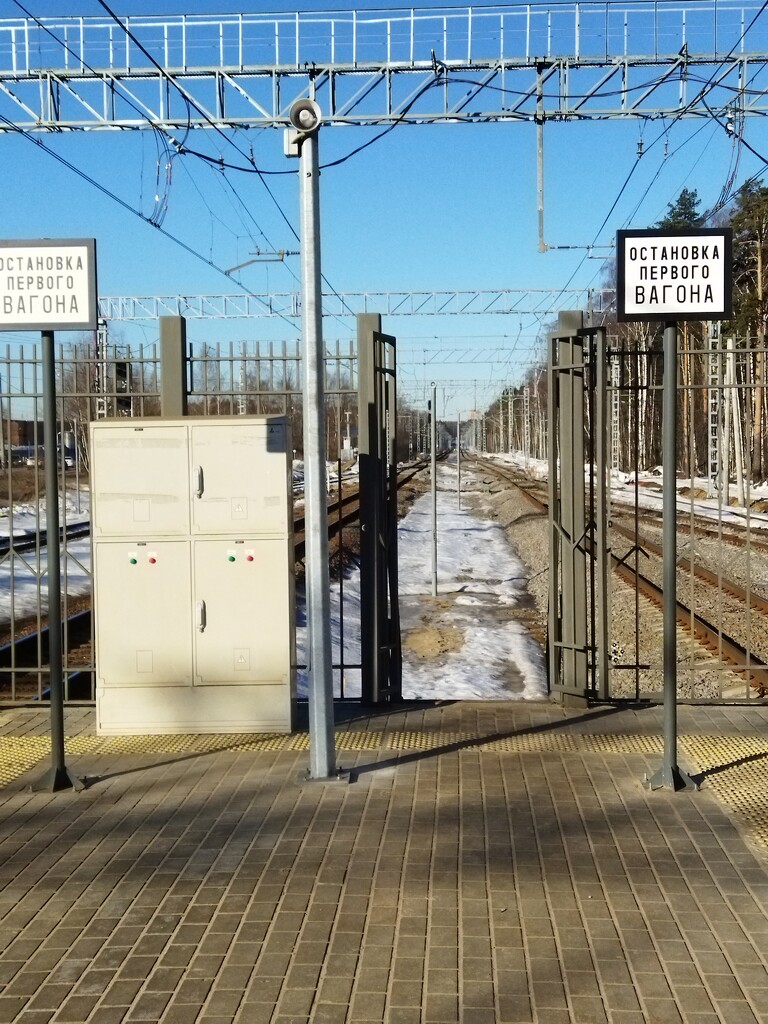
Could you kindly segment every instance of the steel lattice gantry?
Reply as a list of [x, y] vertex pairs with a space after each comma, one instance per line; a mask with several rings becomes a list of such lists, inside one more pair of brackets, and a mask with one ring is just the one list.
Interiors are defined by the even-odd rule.
[[[494, 314], [545, 315], [552, 313], [568, 302], [597, 313], [611, 308], [615, 293], [608, 289], [492, 289], [378, 292], [329, 292], [323, 294], [323, 316], [342, 317], [374, 312], [389, 316]], [[108, 321], [126, 321], [155, 319], [161, 316], [182, 316], [187, 319], [223, 319], [265, 317], [298, 318], [301, 314], [299, 294], [294, 292], [258, 294], [246, 292], [239, 294], [143, 296], [105, 296], [99, 298], [99, 316]]]
[[30, 18], [0, 19], [0, 130], [40, 131], [162, 128], [169, 131], [200, 127], [259, 127], [285, 124], [291, 102], [315, 89], [327, 123], [380, 125], [395, 122], [599, 119], [768, 114], [768, 23], [757, 0], [588, 0], [547, 5], [522, 3], [475, 7], [263, 14]]

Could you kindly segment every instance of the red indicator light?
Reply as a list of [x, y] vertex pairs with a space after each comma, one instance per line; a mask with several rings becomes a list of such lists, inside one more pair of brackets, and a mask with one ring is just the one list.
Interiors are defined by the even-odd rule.
[[246, 557], [246, 560], [250, 562], [251, 562], [254, 560], [254, 556], [252, 554], [248, 554]]
[[150, 556], [148, 560], [150, 564], [155, 564], [156, 562], [156, 558], [152, 556]]

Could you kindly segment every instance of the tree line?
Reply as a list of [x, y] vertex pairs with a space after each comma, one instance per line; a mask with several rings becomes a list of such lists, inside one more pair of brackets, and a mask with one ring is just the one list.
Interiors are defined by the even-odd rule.
[[[683, 188], [675, 200], [669, 203], [664, 217], [650, 227], [662, 230], [698, 229], [707, 226], [732, 228], [733, 238], [733, 312], [730, 320], [721, 322], [686, 321], [679, 325], [678, 399], [679, 420], [677, 470], [691, 477], [713, 475], [712, 454], [717, 447], [722, 478], [735, 479], [744, 476], [755, 484], [768, 480], [768, 362], [766, 350], [766, 326], [768, 318], [768, 188], [759, 180], [751, 179], [742, 185], [729, 205], [716, 211], [704, 211], [696, 189]], [[608, 333], [608, 364], [613, 468], [626, 471], [652, 469], [661, 464], [662, 427], [663, 323], [618, 323], [610, 313], [603, 323]], [[546, 367], [544, 363], [529, 370], [521, 386], [505, 390], [486, 412], [496, 424], [504, 422], [505, 399], [510, 391], [528, 391], [530, 404], [513, 403], [510, 433], [493, 450], [505, 450], [511, 436], [510, 448], [521, 448], [524, 438], [530, 450], [541, 448], [546, 425]], [[616, 291], [615, 260], [604, 265], [606, 289]]]

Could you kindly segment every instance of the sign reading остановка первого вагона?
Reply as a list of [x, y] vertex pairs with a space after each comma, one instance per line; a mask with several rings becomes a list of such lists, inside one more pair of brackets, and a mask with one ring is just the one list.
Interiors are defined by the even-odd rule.
[[0, 241], [0, 331], [49, 330], [93, 330], [98, 326], [95, 239], [39, 239], [18, 241]]
[[732, 234], [729, 228], [717, 229], [686, 229], [675, 231], [647, 230], [621, 230], [617, 232], [617, 320], [622, 321], [669, 321], [695, 319], [706, 320], [729, 319], [732, 311]]

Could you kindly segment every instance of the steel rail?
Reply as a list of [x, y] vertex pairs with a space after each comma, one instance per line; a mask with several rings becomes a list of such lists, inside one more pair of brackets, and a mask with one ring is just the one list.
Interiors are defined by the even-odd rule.
[[[21, 637], [0, 647], [0, 691], [4, 676], [17, 672], [35, 674], [48, 671], [40, 665], [48, 650], [48, 635], [49, 627], [47, 623]], [[329, 504], [329, 539], [337, 537], [343, 529], [359, 519], [359, 491], [354, 491]], [[63, 624], [65, 647], [68, 652], [91, 640], [92, 608], [86, 608], [68, 617]], [[304, 559], [304, 515], [294, 518], [295, 558], [298, 563]], [[405, 485], [429, 465], [423, 460], [399, 472], [397, 482], [398, 488]], [[78, 677], [94, 671], [94, 666], [67, 669], [66, 687], [69, 692], [78, 687]], [[75, 524], [65, 532], [67, 538], [87, 536], [89, 529], [88, 524]], [[45, 542], [43, 533], [39, 542], [36, 538], [24, 539], [23, 544], [33, 548]], [[22, 550], [18, 542], [13, 545], [15, 550]], [[78, 697], [77, 700], [92, 701], [87, 697]]]
[[[757, 594], [750, 592], [734, 581], [721, 576], [699, 563], [693, 562], [685, 556], [679, 556], [677, 560], [677, 566], [693, 574], [697, 578], [719, 590], [723, 591], [752, 608], [768, 616], [768, 601]], [[614, 522], [612, 529], [635, 544], [642, 550], [648, 550], [659, 557], [663, 557], [663, 546], [647, 538], [637, 535], [628, 528], [622, 527]]]
[[[685, 629], [709, 651], [717, 651], [722, 660], [733, 671], [745, 677], [756, 689], [760, 697], [768, 696], [768, 665], [749, 652], [734, 638], [727, 634], [679, 601], [676, 601], [676, 618], [679, 625]], [[663, 607], [663, 589], [651, 580], [635, 570], [611, 551], [611, 560], [616, 573], [658, 607]], [[514, 486], [543, 514], [548, 512], [548, 504], [534, 494], [535, 485], [524, 485], [511, 473], [491, 464], [490, 468], [498, 477]], [[768, 615], [768, 603], [750, 594], [749, 600], [756, 607], [764, 605]], [[730, 580], [732, 596], [738, 596], [739, 589], [746, 596], [746, 592]], [[490, 466], [483, 461], [482, 466], [484, 471]]]
[[[732, 546], [739, 547], [743, 545], [744, 524], [736, 523], [724, 523], [722, 529], [715, 530], [702, 525], [703, 519], [697, 516], [693, 531], [696, 536], [713, 539]], [[618, 528], [616, 518], [633, 518], [639, 523], [661, 527], [661, 514], [648, 511], [635, 517], [629, 512], [614, 510], [611, 517], [614, 528]], [[768, 540], [761, 540], [750, 537], [750, 546], [756, 550], [768, 552]], [[678, 520], [690, 523], [690, 514], [685, 512], [678, 512]], [[722, 532], [726, 531], [741, 531], [742, 536], [737, 532]]]

